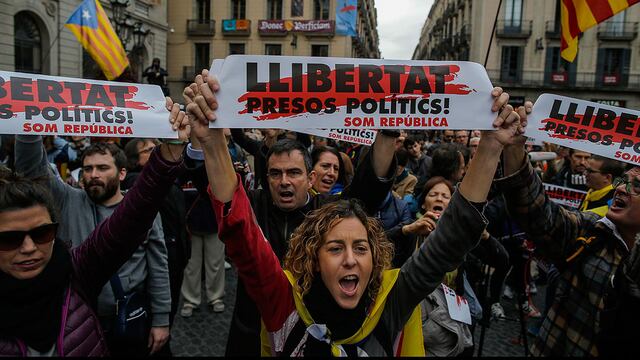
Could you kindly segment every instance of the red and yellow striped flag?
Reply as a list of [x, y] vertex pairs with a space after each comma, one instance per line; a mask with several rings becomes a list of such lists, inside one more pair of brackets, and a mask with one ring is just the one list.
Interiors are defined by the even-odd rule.
[[112, 80], [120, 76], [125, 69], [129, 66], [129, 61], [119, 38], [113, 29], [105, 12], [101, 5], [99, 0], [84, 0], [72, 14], [64, 25], [69, 28], [86, 50], [98, 64], [108, 80]]
[[561, 11], [561, 57], [572, 63], [577, 54], [578, 46], [578, 38], [579, 34], [605, 20], [624, 10], [630, 6], [640, 2], [640, 0], [562, 0]]

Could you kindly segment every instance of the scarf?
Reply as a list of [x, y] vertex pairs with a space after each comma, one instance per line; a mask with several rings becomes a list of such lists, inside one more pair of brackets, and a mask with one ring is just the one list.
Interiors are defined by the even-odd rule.
[[[320, 274], [316, 273], [314, 277], [312, 285], [308, 293], [303, 298], [305, 304], [316, 324], [326, 324], [333, 340], [347, 339], [356, 333], [361, 327], [367, 315], [367, 310], [370, 303], [369, 295], [366, 289], [355, 309], [343, 309], [338, 305], [331, 294], [322, 281]], [[332, 356], [330, 345], [325, 342], [320, 341], [309, 335], [304, 354], [307, 356]], [[348, 354], [355, 350], [355, 345], [343, 345]]]
[[406, 167], [401, 174], [396, 177], [396, 184], [402, 181], [407, 177], [408, 177], [409, 173], [408, 169]]
[[49, 351], [56, 341], [60, 330], [64, 293], [69, 283], [72, 270], [72, 264], [69, 250], [59, 242], [54, 242], [51, 259], [42, 272], [32, 279], [22, 280], [17, 279], [10, 275], [0, 271], [0, 332], [3, 336], [17, 338], [23, 341], [30, 347], [40, 352]]

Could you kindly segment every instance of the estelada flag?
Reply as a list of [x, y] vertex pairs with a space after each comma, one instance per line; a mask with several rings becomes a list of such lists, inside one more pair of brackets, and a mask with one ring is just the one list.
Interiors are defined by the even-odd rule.
[[562, 0], [561, 11], [561, 57], [572, 63], [577, 54], [578, 46], [578, 38], [579, 34], [605, 20], [624, 10], [630, 6], [640, 2], [640, 0]]
[[125, 69], [130, 65], [124, 49], [120, 40], [113, 29], [105, 12], [98, 0], [84, 0], [71, 15], [65, 24], [74, 34], [85, 49], [98, 64], [108, 80], [112, 80], [120, 76]]

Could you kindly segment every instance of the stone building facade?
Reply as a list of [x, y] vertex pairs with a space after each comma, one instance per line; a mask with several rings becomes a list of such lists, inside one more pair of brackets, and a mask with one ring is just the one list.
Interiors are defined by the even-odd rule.
[[[413, 54], [413, 59], [446, 60], [467, 60], [484, 64], [493, 84], [508, 89], [516, 105], [527, 99], [535, 100], [541, 93], [547, 92], [634, 109], [640, 109], [640, 40], [638, 36], [638, 24], [640, 20], [640, 6], [633, 6], [587, 31], [580, 37], [578, 55], [572, 64], [560, 58], [560, 0], [535, 1], [531, 0], [502, 0], [502, 6], [498, 9], [499, 0], [435, 0], [423, 27], [420, 40]], [[498, 14], [494, 38], [491, 37], [496, 13]]]
[[[0, 0], [0, 43], [0, 69], [10, 71], [18, 71], [80, 78], [95, 75], [91, 58], [84, 52], [81, 45], [72, 33], [63, 25], [82, 0]], [[130, 0], [127, 9], [132, 22], [141, 21], [149, 31], [140, 53], [143, 57], [130, 60], [140, 62], [132, 65], [141, 68], [149, 65], [154, 57], [160, 58], [162, 63], [166, 65], [167, 0]], [[111, 1], [101, 0], [102, 5], [108, 15], [111, 16]], [[126, 50], [132, 49], [130, 44]]]
[[209, 68], [213, 59], [220, 59], [232, 54], [303, 56], [318, 56], [380, 58], [379, 43], [377, 28], [377, 15], [373, 0], [358, 0], [357, 37], [337, 35], [335, 29], [336, 9], [343, 4], [343, 0], [169, 0], [169, 7], [168, 66], [171, 93], [175, 100], [181, 100], [179, 95], [184, 87], [204, 68]]

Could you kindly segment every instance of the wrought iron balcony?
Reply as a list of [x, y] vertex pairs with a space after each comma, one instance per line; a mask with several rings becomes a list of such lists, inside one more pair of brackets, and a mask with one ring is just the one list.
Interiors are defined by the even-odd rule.
[[187, 21], [187, 34], [191, 36], [211, 36], [215, 35], [215, 20], [202, 20], [192, 19]]
[[497, 25], [496, 34], [497, 37], [508, 38], [520, 38], [525, 39], [530, 37], [532, 30], [532, 20], [512, 21], [514, 20], [500, 20]]
[[638, 30], [638, 22], [609, 22], [607, 21], [599, 25], [598, 30], [598, 39], [603, 40], [613, 40], [630, 41], [634, 40], [637, 36]]

